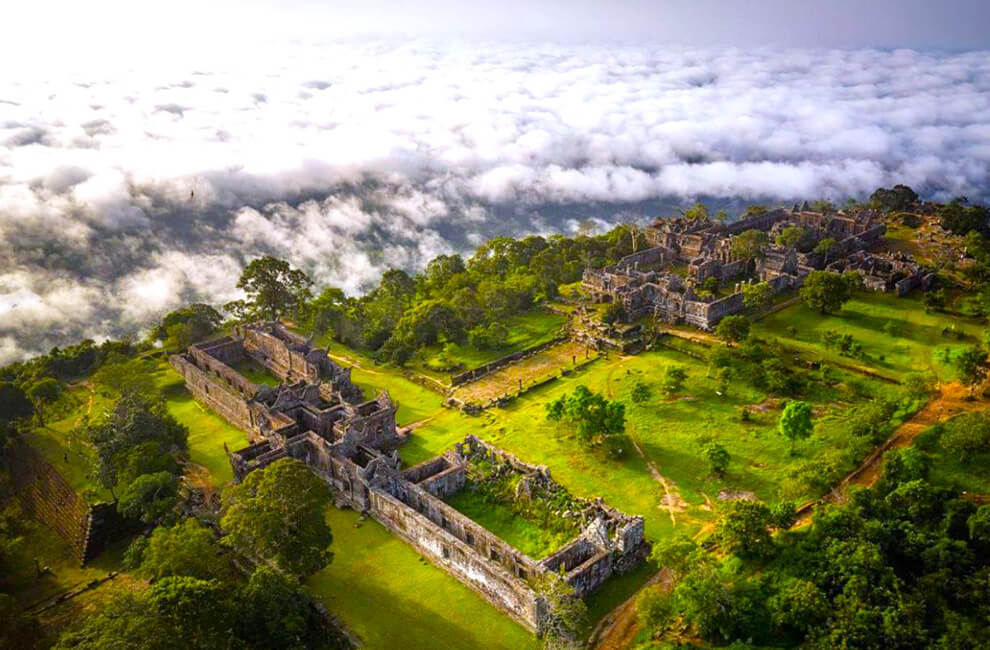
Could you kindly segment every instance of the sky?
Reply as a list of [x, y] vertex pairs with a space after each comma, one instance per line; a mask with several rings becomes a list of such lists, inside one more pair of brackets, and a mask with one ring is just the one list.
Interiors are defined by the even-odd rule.
[[0, 364], [87, 337], [137, 336], [168, 311], [193, 301], [222, 302], [239, 297], [235, 285], [243, 264], [261, 254], [279, 255], [309, 273], [320, 287], [335, 285], [354, 295], [370, 288], [388, 266], [415, 271], [438, 253], [469, 252], [492, 235], [566, 232], [669, 213], [698, 199], [737, 210], [747, 203], [788, 204], [802, 199], [865, 197], [876, 187], [905, 182], [928, 198], [990, 201], [990, 57], [984, 29], [987, 10], [978, 2], [585, 2], [414, 3], [377, 0], [342, 3], [231, 3], [41, 2], [5, 9], [12, 25], [0, 48], [0, 200]]

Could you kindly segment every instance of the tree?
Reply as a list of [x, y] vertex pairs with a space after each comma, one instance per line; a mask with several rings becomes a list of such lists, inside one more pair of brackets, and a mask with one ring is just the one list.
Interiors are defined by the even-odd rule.
[[205, 580], [230, 578], [232, 568], [215, 539], [211, 530], [205, 527], [192, 517], [173, 527], [158, 526], [147, 539], [140, 556], [140, 573], [149, 578], [157, 580], [170, 576], [186, 576]]
[[62, 385], [58, 380], [50, 377], [44, 377], [34, 382], [27, 388], [26, 393], [33, 405], [35, 414], [42, 425], [45, 423], [45, 415], [50, 406], [58, 400], [62, 393]]
[[765, 214], [769, 211], [767, 207], [763, 205], [748, 205], [742, 216], [744, 218], [750, 218], [758, 216]]
[[899, 184], [890, 189], [880, 187], [870, 195], [868, 202], [871, 208], [888, 212], [903, 211], [912, 209], [919, 198], [915, 191], [907, 185]]
[[808, 236], [808, 231], [799, 226], [791, 226], [784, 229], [777, 237], [775, 241], [777, 245], [790, 248], [791, 247], [797, 248]]
[[744, 259], [759, 258], [763, 256], [763, 250], [768, 241], [767, 233], [755, 229], [751, 229], [743, 232], [731, 239], [730, 249], [733, 256], [738, 259]]
[[799, 293], [806, 305], [822, 314], [838, 311], [847, 300], [851, 299], [854, 284], [851, 278], [841, 274], [825, 271], [811, 271], [805, 279], [804, 283]]
[[283, 458], [264, 468], [250, 473], [241, 483], [229, 486], [224, 490], [221, 526], [226, 535], [222, 539], [224, 544], [247, 556], [271, 563], [283, 572], [300, 577], [308, 575], [326, 566], [333, 557], [328, 548], [332, 541], [332, 533], [324, 518], [324, 511], [330, 504], [329, 490], [324, 482], [313, 474], [305, 464], [290, 458]]
[[711, 218], [707, 207], [703, 203], [698, 203], [687, 209], [682, 211], [682, 215], [689, 220], [707, 221]]
[[716, 442], [711, 442], [704, 447], [704, 454], [709, 463], [712, 474], [719, 477], [723, 476], [728, 467], [731, 459], [731, 455], [723, 446]]
[[778, 425], [779, 432], [791, 441], [791, 452], [793, 456], [795, 442], [800, 439], [807, 439], [813, 431], [812, 412], [811, 406], [805, 401], [792, 401], [787, 403], [781, 415]]
[[283, 314], [296, 312], [305, 305], [311, 296], [312, 281], [304, 272], [292, 268], [289, 263], [271, 256], [265, 256], [251, 261], [241, 274], [237, 287], [245, 292], [247, 299], [240, 304], [228, 303], [228, 309], [240, 312], [239, 316], [276, 320]]
[[683, 366], [675, 365], [670, 365], [665, 368], [664, 375], [661, 386], [668, 395], [676, 393], [682, 388], [687, 376], [686, 370]]
[[746, 308], [752, 310], [760, 310], [768, 308], [772, 302], [774, 294], [772, 286], [767, 282], [760, 282], [756, 283], [747, 283], [742, 285], [743, 303]]
[[546, 616], [543, 623], [543, 647], [548, 650], [569, 650], [583, 647], [576, 637], [587, 614], [587, 609], [583, 600], [577, 596], [575, 588], [571, 586], [557, 573], [547, 572], [538, 578], [535, 590], [542, 597], [546, 604]]
[[176, 477], [181, 473], [175, 456], [186, 450], [188, 430], [171, 415], [162, 401], [151, 401], [138, 394], [124, 394], [102, 418], [82, 428], [78, 435], [92, 444], [96, 453], [95, 475], [99, 483], [113, 493], [116, 488], [121, 488], [122, 494], [127, 494], [127, 500], [118, 503], [118, 508], [136, 508], [138, 513], [146, 515], [169, 510], [169, 506], [161, 501], [170, 493], [167, 482], [163, 478], [145, 479], [131, 491], [128, 487], [143, 475], [166, 472]]
[[632, 389], [631, 396], [633, 403], [638, 404], [642, 404], [649, 400], [651, 396], [651, 392], [647, 384], [641, 381], [637, 381]]
[[990, 450], [990, 416], [985, 412], [963, 414], [946, 423], [939, 439], [941, 447], [958, 458], [960, 463], [967, 465], [975, 454], [985, 451]]
[[174, 634], [174, 638], [182, 640], [184, 646], [192, 648], [214, 648], [229, 647], [230, 631], [236, 611], [231, 600], [232, 592], [217, 580], [202, 580], [186, 576], [171, 576], [162, 579], [149, 588], [147, 598], [150, 608]]
[[144, 359], [130, 359], [113, 352], [91, 377], [92, 382], [102, 394], [113, 397], [122, 395], [126, 393], [137, 394], [150, 399], [158, 392], [154, 377], [155, 366], [151, 361]]
[[716, 529], [716, 536], [728, 552], [744, 556], [757, 557], [766, 556], [772, 548], [772, 541], [769, 530], [771, 522], [771, 513], [768, 507], [761, 502], [742, 499], [729, 499], [722, 504]]
[[607, 305], [602, 316], [602, 321], [605, 323], [610, 325], [625, 320], [626, 314], [624, 307], [620, 304], [614, 302]]
[[[287, 649], [327, 647], [327, 633], [322, 627], [303, 587], [268, 567], [261, 564], [255, 569], [246, 585], [239, 590], [238, 599], [239, 614], [235, 627], [238, 631], [238, 636], [246, 641], [250, 648], [283, 648]], [[344, 647], [352, 647], [349, 643]]]
[[222, 315], [210, 305], [199, 303], [172, 311], [164, 317], [154, 332], [154, 337], [169, 347], [182, 349], [194, 343], [207, 339], [218, 329], [223, 320]]
[[141, 474], [128, 484], [118, 497], [117, 510], [126, 517], [140, 520], [146, 523], [152, 523], [163, 519], [172, 511], [178, 499], [179, 482], [177, 476], [168, 471]]
[[0, 423], [11, 423], [18, 420], [29, 418], [34, 413], [34, 406], [25, 391], [18, 385], [11, 382], [4, 381], [0, 383]]
[[922, 294], [922, 299], [926, 312], [937, 311], [943, 311], [945, 307], [946, 298], [944, 289], [929, 289]]
[[730, 315], [721, 319], [716, 327], [716, 335], [727, 343], [738, 342], [746, 339], [749, 335], [751, 323], [747, 317], [740, 315]]
[[837, 251], [838, 243], [835, 238], [828, 237], [819, 241], [813, 250], [815, 254], [823, 256], [825, 264], [828, 264], [829, 258]]
[[970, 387], [970, 396], [974, 395], [977, 386], [986, 380], [988, 372], [987, 351], [978, 345], [974, 345], [964, 348], [953, 360], [953, 364], [962, 382]]
[[585, 442], [595, 442], [622, 433], [625, 428], [625, 405], [620, 402], [606, 399], [603, 395], [590, 391], [585, 385], [579, 385], [571, 394], [562, 396], [546, 405], [548, 419], [555, 421], [566, 421], [577, 426], [578, 437]]

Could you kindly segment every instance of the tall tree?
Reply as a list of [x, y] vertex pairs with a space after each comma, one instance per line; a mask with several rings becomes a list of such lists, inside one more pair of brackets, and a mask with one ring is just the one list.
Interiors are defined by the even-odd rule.
[[811, 405], [803, 401], [789, 401], [786, 405], [779, 420], [778, 427], [780, 433], [791, 441], [791, 451], [793, 455], [795, 442], [800, 439], [807, 439], [813, 431], [812, 412]]
[[846, 301], [850, 300], [855, 284], [854, 280], [851, 276], [825, 271], [811, 271], [805, 279], [804, 283], [799, 292], [801, 298], [809, 308], [813, 309], [822, 314], [838, 311]]
[[252, 471], [241, 483], [230, 486], [224, 490], [221, 526], [225, 534], [222, 541], [243, 555], [269, 562], [287, 574], [304, 577], [326, 566], [333, 557], [328, 548], [332, 541], [332, 533], [324, 518], [324, 511], [330, 504], [329, 490], [324, 482], [313, 474], [307, 466], [296, 460], [284, 457], [261, 470]]
[[547, 418], [553, 421], [567, 421], [577, 426], [578, 437], [587, 443], [621, 433], [625, 428], [625, 406], [621, 402], [609, 400], [602, 395], [591, 391], [585, 385], [579, 385], [572, 394], [565, 395], [547, 404]]
[[762, 231], [754, 229], [750, 229], [743, 232], [731, 239], [730, 248], [734, 257], [746, 260], [753, 258], [759, 258], [763, 256], [765, 247], [768, 241], [768, 237], [766, 233]]
[[227, 308], [242, 317], [258, 317], [274, 320], [285, 314], [296, 312], [310, 300], [312, 281], [303, 271], [291, 267], [288, 262], [271, 256], [265, 256], [251, 261], [241, 274], [237, 287], [246, 293], [247, 300], [228, 303]]
[[986, 380], [988, 373], [988, 367], [987, 351], [979, 345], [973, 345], [963, 349], [952, 361], [962, 382], [970, 388], [970, 395], [975, 394], [976, 388]]

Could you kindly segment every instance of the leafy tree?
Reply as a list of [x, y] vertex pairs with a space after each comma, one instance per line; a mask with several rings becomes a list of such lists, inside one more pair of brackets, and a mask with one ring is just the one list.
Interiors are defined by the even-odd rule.
[[693, 206], [683, 211], [681, 215], [690, 220], [707, 221], [711, 218], [707, 206], [701, 203], [698, 203]]
[[[326, 647], [328, 639], [302, 586], [264, 565], [260, 565], [255, 569], [246, 585], [239, 591], [238, 602], [239, 615], [235, 627], [240, 638], [244, 639], [249, 647], [258, 648], [286, 649]], [[342, 644], [349, 648], [351, 644]]]
[[230, 600], [232, 595], [228, 588], [216, 580], [202, 580], [186, 576], [170, 576], [158, 581], [148, 589], [147, 599], [152, 612], [186, 645], [193, 648], [215, 648], [228, 646], [235, 611]]
[[548, 419], [555, 421], [566, 421], [576, 426], [579, 438], [586, 442], [599, 440], [622, 433], [625, 428], [625, 405], [620, 402], [609, 400], [599, 393], [593, 393], [585, 385], [580, 385], [570, 394], [564, 395], [546, 405]]
[[247, 300], [228, 303], [226, 308], [242, 318], [264, 318], [274, 321], [284, 314], [296, 312], [305, 305], [311, 296], [312, 280], [302, 271], [291, 267], [288, 262], [271, 256], [265, 256], [251, 261], [243, 271], [236, 286], [247, 294]]
[[903, 184], [899, 184], [890, 189], [880, 187], [870, 195], [868, 202], [871, 208], [888, 212], [903, 211], [912, 209], [919, 198], [913, 189]]
[[789, 401], [786, 405], [779, 420], [778, 427], [780, 433], [791, 441], [791, 454], [794, 454], [794, 445], [797, 440], [809, 438], [813, 430], [811, 405], [803, 401]]
[[820, 200], [813, 201], [810, 206], [811, 210], [815, 212], [827, 213], [836, 212], [836, 206], [830, 201], [826, 199], [818, 199]]
[[824, 622], [827, 617], [829, 604], [825, 595], [819, 587], [812, 581], [799, 578], [789, 578], [783, 582], [769, 602], [769, 606], [775, 627], [784, 634], [799, 638], [803, 638], [814, 627]]
[[328, 548], [332, 541], [332, 535], [322, 513], [331, 502], [327, 486], [302, 463], [293, 459], [283, 458], [260, 470], [252, 472], [241, 483], [229, 486], [224, 490], [221, 526], [225, 534], [222, 542], [244, 555], [269, 562], [285, 573], [301, 577], [308, 575], [326, 566], [333, 557]]
[[965, 348], [953, 358], [953, 364], [962, 382], [970, 387], [970, 395], [974, 394], [977, 386], [986, 380], [989, 368], [986, 350], [976, 344]]
[[741, 218], [750, 218], [766, 214], [769, 210], [766, 206], [762, 205], [748, 205]]
[[0, 382], [0, 423], [9, 423], [28, 418], [34, 413], [34, 405], [25, 392], [19, 385], [11, 382]]
[[731, 499], [724, 502], [720, 509], [716, 532], [716, 536], [728, 551], [742, 556], [761, 557], [769, 554], [773, 545], [769, 530], [771, 523], [771, 510], [761, 502], [742, 499]]
[[179, 483], [176, 475], [168, 471], [155, 472], [157, 473], [140, 474], [124, 488], [118, 498], [117, 509], [122, 515], [149, 523], [162, 520], [172, 511], [178, 499], [178, 494]]
[[163, 478], [144, 479], [132, 490], [130, 485], [143, 475], [165, 472], [177, 477], [180, 472], [175, 456], [186, 450], [188, 430], [171, 415], [162, 401], [152, 402], [137, 394], [126, 394], [118, 400], [101, 419], [82, 428], [78, 435], [92, 444], [96, 452], [96, 477], [99, 483], [113, 492], [117, 488], [122, 488], [122, 495], [127, 495], [127, 500], [118, 502], [118, 509], [135, 509], [136, 513], [147, 517], [168, 510], [167, 495], [178, 496]]
[[665, 369], [661, 386], [665, 393], [669, 395], [679, 392], [687, 378], [687, 372], [683, 366], [675, 365], [668, 365]]
[[826, 264], [827, 264], [831, 256], [836, 253], [839, 244], [835, 238], [828, 237], [823, 239], [818, 242], [813, 250], [815, 254], [823, 256]]
[[722, 209], [717, 211], [714, 219], [720, 222], [725, 222], [728, 218], [728, 214], [726, 210]]
[[631, 396], [633, 403], [638, 404], [642, 404], [649, 400], [651, 396], [651, 392], [647, 384], [641, 381], [637, 381], [632, 389]]
[[625, 320], [626, 316], [625, 310], [621, 304], [617, 303], [610, 303], [606, 307], [602, 316], [602, 321], [605, 323], [610, 325]]
[[710, 471], [715, 475], [720, 477], [724, 475], [731, 460], [731, 454], [722, 445], [716, 442], [711, 442], [704, 447], [704, 454], [709, 463]]
[[170, 576], [186, 576], [205, 580], [230, 578], [232, 568], [217, 543], [212, 532], [192, 517], [173, 527], [158, 526], [146, 540], [140, 555], [140, 570], [141, 574], [155, 580]]
[[926, 312], [937, 311], [943, 311], [945, 307], [946, 298], [944, 289], [929, 289], [922, 294], [922, 301], [925, 307]]
[[743, 232], [731, 239], [730, 249], [732, 254], [735, 258], [742, 259], [759, 258], [763, 256], [763, 250], [768, 241], [767, 233], [755, 229], [751, 229]]
[[742, 286], [743, 301], [745, 308], [753, 310], [761, 310], [769, 307], [772, 302], [774, 294], [773, 287], [767, 282], [760, 282], [756, 283], [747, 283]]
[[946, 423], [940, 435], [940, 445], [948, 452], [956, 456], [962, 464], [968, 464], [974, 454], [990, 450], [990, 416], [985, 412], [963, 414]]
[[587, 609], [583, 600], [576, 595], [576, 590], [559, 575], [548, 571], [537, 580], [536, 591], [546, 601], [547, 611], [543, 632], [543, 647], [548, 650], [569, 650], [584, 647], [576, 637], [587, 615]]
[[180, 646], [176, 637], [164, 618], [150, 606], [145, 594], [131, 593], [125, 590], [83, 620], [81, 627], [64, 633], [55, 647], [59, 650], [174, 650]]
[[32, 383], [25, 392], [27, 396], [33, 404], [35, 414], [42, 425], [44, 425], [48, 409], [57, 402], [63, 391], [61, 383], [58, 380], [51, 377], [44, 377]]
[[112, 354], [91, 377], [92, 382], [96, 385], [101, 393], [107, 396], [120, 396], [126, 393], [136, 394], [151, 399], [157, 392], [154, 376], [155, 365], [149, 360], [143, 359], [129, 359], [118, 354]]
[[749, 335], [751, 323], [747, 317], [740, 315], [730, 315], [721, 319], [716, 327], [716, 335], [727, 343], [738, 342], [746, 339]]
[[777, 237], [775, 243], [780, 246], [797, 248], [805, 241], [809, 234], [807, 230], [799, 226], [791, 226], [784, 229]]
[[990, 235], [990, 209], [983, 206], [967, 206], [960, 202], [954, 201], [946, 205], [940, 207], [937, 211], [941, 226], [945, 229], [959, 236], [964, 236], [971, 231], [975, 231], [985, 236]]
[[852, 292], [855, 286], [851, 278], [841, 274], [825, 271], [811, 271], [805, 279], [804, 283], [799, 293], [806, 305], [822, 314], [838, 311], [846, 301], [852, 297]]
[[223, 320], [222, 315], [210, 305], [197, 303], [173, 311], [166, 315], [154, 331], [154, 337], [169, 347], [184, 348], [192, 344], [209, 338], [219, 327]]

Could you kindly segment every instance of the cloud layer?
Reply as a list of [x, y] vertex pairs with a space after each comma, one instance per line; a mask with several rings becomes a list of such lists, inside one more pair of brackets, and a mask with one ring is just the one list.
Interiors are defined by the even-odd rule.
[[243, 262], [258, 254], [275, 253], [302, 267], [319, 281], [355, 292], [369, 286], [387, 265], [415, 269], [440, 252], [464, 251], [493, 234], [568, 230], [580, 219], [612, 220], [650, 205], [705, 199], [782, 202], [800, 198], [864, 196], [878, 186], [903, 182], [934, 199], [960, 195], [987, 200], [990, 188], [990, 54], [929, 55], [910, 51], [678, 50], [633, 46], [444, 45], [378, 42], [360, 45], [290, 45], [258, 51], [250, 59], [200, 61], [193, 67], [118, 69], [60, 77], [0, 72], [0, 363], [81, 338], [135, 333], [171, 308], [192, 300], [221, 302], [237, 295], [234, 286]]

